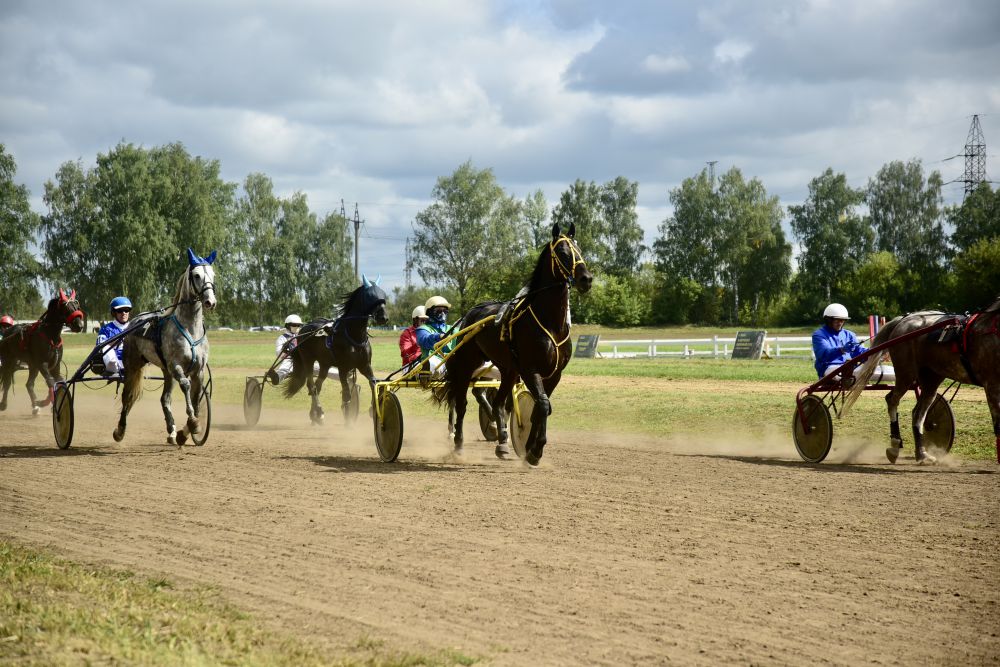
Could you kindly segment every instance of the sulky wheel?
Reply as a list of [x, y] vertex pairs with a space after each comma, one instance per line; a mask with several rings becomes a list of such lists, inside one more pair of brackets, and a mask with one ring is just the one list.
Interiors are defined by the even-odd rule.
[[381, 416], [376, 411], [374, 422], [374, 432], [376, 444], [382, 462], [392, 462], [396, 460], [401, 449], [403, 433], [403, 416], [400, 404], [396, 395], [389, 391], [383, 391], [381, 401]]
[[200, 394], [197, 407], [197, 411], [201, 428], [199, 433], [191, 434], [191, 438], [194, 445], [199, 446], [204, 445], [208, 438], [211, 425], [211, 404], [210, 383], [203, 390]]
[[955, 423], [952, 410], [947, 400], [939, 393], [929, 409], [924, 422], [924, 445], [929, 448], [933, 448], [946, 453], [950, 451], [954, 440], [955, 432]]
[[247, 376], [243, 400], [243, 408], [246, 425], [252, 427], [258, 423], [262, 407], [262, 394], [264, 387], [263, 381], [255, 377]]
[[819, 463], [825, 459], [831, 448], [833, 432], [831, 416], [827, 407], [820, 398], [814, 395], [806, 395], [793, 414], [792, 428], [795, 445], [798, 452], [803, 460], [810, 463]]
[[[482, 434], [487, 441], [492, 442], [498, 440], [498, 431], [492, 415], [482, 404], [479, 404], [479, 422]], [[498, 391], [495, 387], [489, 387], [484, 390], [484, 395], [491, 406], [494, 405]]]
[[519, 458], [524, 459], [526, 455], [526, 448], [532, 425], [531, 419], [535, 404], [535, 400], [528, 390], [522, 390], [515, 395], [515, 404], [510, 414], [510, 439], [515, 452]]
[[55, 386], [52, 410], [52, 418], [53, 430], [57, 446], [61, 449], [67, 449], [71, 446], [74, 428], [74, 413], [73, 396], [68, 385], [60, 383]]

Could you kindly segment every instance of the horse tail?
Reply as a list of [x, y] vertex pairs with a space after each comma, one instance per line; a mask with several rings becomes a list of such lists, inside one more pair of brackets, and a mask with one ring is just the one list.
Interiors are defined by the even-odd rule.
[[301, 342], [289, 355], [292, 362], [292, 369], [290, 374], [283, 384], [282, 389], [283, 395], [286, 399], [295, 396], [306, 384], [313, 365], [311, 359], [307, 361], [305, 357], [304, 349], [306, 340]]
[[[845, 415], [864, 391], [871, 377], [881, 361], [881, 354], [874, 354], [861, 365], [859, 372], [855, 376], [855, 382], [846, 394], [841, 412], [841, 418]], [[891, 339], [894, 331], [905, 316], [898, 316], [884, 325], [876, 336], [870, 342], [873, 348]]]
[[[127, 357], [125, 361], [124, 380], [122, 394], [122, 401], [123, 409], [130, 408], [141, 396], [143, 392], [142, 380], [145, 363], [141, 363], [141, 359], [140, 355], [129, 355], [123, 352], [123, 357]], [[137, 363], [128, 363], [134, 359]], [[163, 372], [168, 373], [169, 369]]]

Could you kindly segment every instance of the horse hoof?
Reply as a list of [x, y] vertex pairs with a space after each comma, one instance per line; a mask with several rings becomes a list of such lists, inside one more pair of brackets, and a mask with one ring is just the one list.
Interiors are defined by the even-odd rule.
[[186, 443], [187, 439], [187, 434], [184, 430], [180, 430], [182, 431], [177, 432], [175, 440], [178, 446], [182, 446]]
[[937, 462], [937, 458], [930, 454], [925, 453], [920, 457], [917, 460], [918, 465], [935, 465]]
[[504, 460], [508, 460], [513, 458], [510, 448], [506, 445], [499, 445], [495, 447], [495, 456], [499, 459]]
[[526, 456], [525, 460], [528, 465], [533, 468], [537, 467], [539, 463], [540, 458], [529, 452]]
[[898, 457], [901, 452], [901, 447], [893, 446], [885, 449], [885, 453], [887, 458], [890, 463], [896, 463]]
[[41, 408], [37, 405], [36, 405], [32, 407], [32, 414], [33, 416], [37, 416], [40, 414]]
[[113, 438], [115, 442], [121, 442], [124, 437], [124, 432], [116, 428], [113, 432]]
[[187, 423], [187, 429], [189, 433], [194, 434], [200, 433], [200, 425], [198, 420], [189, 420]]

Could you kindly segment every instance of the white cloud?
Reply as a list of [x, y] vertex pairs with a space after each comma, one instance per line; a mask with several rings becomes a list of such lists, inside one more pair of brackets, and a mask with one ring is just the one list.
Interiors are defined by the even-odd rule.
[[663, 56], [654, 54], [650, 54], [643, 60], [643, 65], [647, 71], [659, 74], [666, 74], [678, 72], [688, 72], [691, 68], [690, 63], [682, 56]]

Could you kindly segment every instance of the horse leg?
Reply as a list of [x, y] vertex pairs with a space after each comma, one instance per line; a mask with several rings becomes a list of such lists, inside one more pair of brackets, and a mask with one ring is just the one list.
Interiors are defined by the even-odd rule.
[[497, 444], [495, 448], [495, 455], [501, 459], [511, 458], [511, 451], [508, 442], [509, 436], [507, 426], [506, 403], [511, 394], [516, 375], [508, 374], [501, 378], [501, 382], [494, 400], [492, 415], [497, 428]]
[[1000, 383], [991, 383], [984, 386], [991, 414], [996, 442], [996, 452], [998, 465], [1000, 462]]
[[311, 411], [311, 417], [315, 425], [320, 425], [324, 423], [325, 416], [325, 412], [322, 407], [319, 400], [322, 388], [327, 376], [325, 372], [319, 375], [313, 382], [313, 408]]
[[[179, 386], [184, 396], [186, 413], [188, 417], [187, 422], [189, 431], [192, 421], [197, 425], [197, 421], [194, 416], [194, 408], [191, 396], [191, 381], [185, 374], [183, 369], [179, 364], [175, 364], [172, 369], [173, 378]], [[178, 445], [183, 445], [187, 438], [188, 433], [182, 428], [177, 434], [176, 440]], [[167, 402], [167, 408], [169, 410], [170, 400], [168, 397]]]
[[[118, 425], [113, 432], [113, 439], [117, 442], [121, 442], [125, 436], [128, 414], [141, 393], [141, 386], [144, 363], [137, 362], [125, 368], [125, 374], [123, 379], [122, 404]], [[169, 391], [173, 384], [165, 373], [164, 386], [164, 392], [169, 398]], [[173, 421], [171, 416], [168, 420], [168, 434], [173, 428]], [[167, 414], [167, 408], [164, 413]]]
[[902, 449], [903, 443], [899, 426], [898, 407], [902, 396], [905, 392], [905, 387], [900, 390], [901, 385], [897, 384], [894, 388], [887, 393], [885, 397], [890, 423], [890, 447], [885, 450], [886, 456], [890, 463], [895, 463]]
[[915, 444], [915, 458], [919, 464], [933, 464], [937, 462], [937, 458], [926, 451], [923, 443], [924, 429], [924, 423], [928, 412], [936, 397], [936, 392], [941, 382], [941, 378], [922, 378], [920, 384], [920, 394], [913, 412], [912, 427]]
[[167, 443], [173, 445], [182, 444], [184, 436], [179, 436], [172, 411], [172, 392], [174, 381], [173, 377], [168, 373], [164, 373], [163, 386], [160, 399], [161, 406], [165, 421], [167, 434]]
[[36, 396], [34, 390], [34, 385], [36, 377], [38, 373], [38, 367], [30, 366], [26, 383], [26, 387], [32, 408], [32, 414], [36, 416], [40, 413], [40, 408], [36, 400]]
[[[464, 445], [463, 427], [463, 423], [467, 408], [467, 392], [463, 390], [456, 396], [453, 410], [449, 412], [450, 427], [453, 425], [454, 429], [454, 435], [453, 440], [455, 453], [461, 453]], [[452, 411], [454, 414], [454, 419], [452, 425]]]
[[526, 445], [526, 460], [529, 465], [537, 466], [542, 456], [544, 447], [547, 441], [546, 432], [547, 417], [551, 414], [551, 405], [542, 380], [538, 373], [532, 373], [526, 380], [526, 385], [536, 402], [531, 415], [532, 427]]
[[192, 404], [187, 425], [189, 434], [197, 434], [201, 432], [199, 414], [200, 397], [204, 387], [203, 380], [203, 370], [199, 369], [191, 378], [190, 395]]

